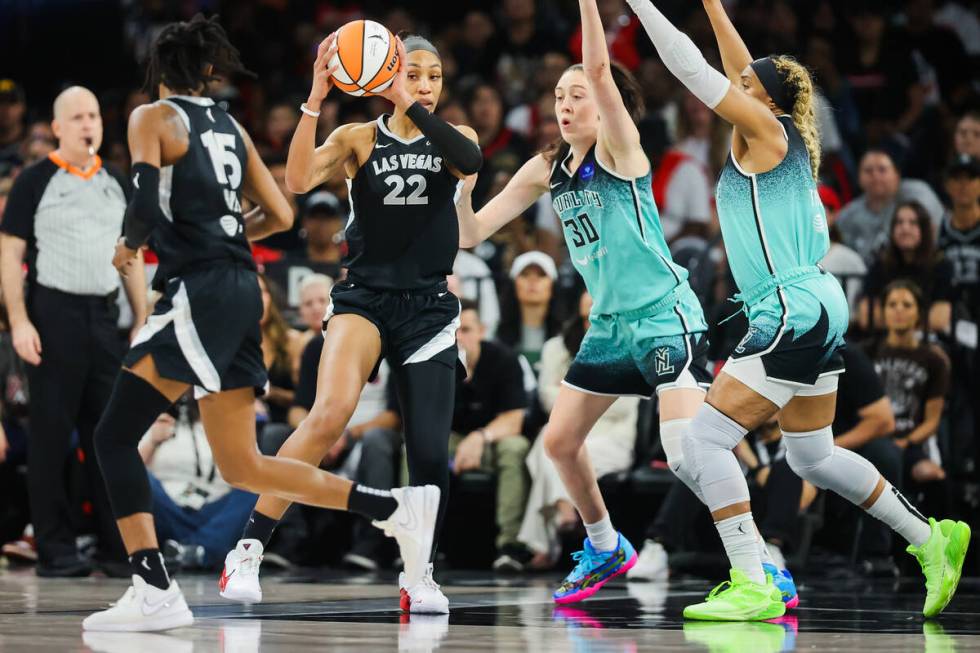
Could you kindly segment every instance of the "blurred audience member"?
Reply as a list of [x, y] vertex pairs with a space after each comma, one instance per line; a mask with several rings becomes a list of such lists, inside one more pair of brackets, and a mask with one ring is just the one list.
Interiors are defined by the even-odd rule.
[[872, 264], [865, 281], [863, 296], [859, 306], [859, 323], [863, 329], [880, 329], [885, 327], [881, 310], [885, 305], [881, 300], [885, 289], [891, 282], [901, 279], [914, 281], [920, 289], [926, 327], [931, 331], [944, 333], [949, 331], [954, 295], [952, 286], [953, 266], [936, 246], [931, 221], [924, 208], [916, 202], [903, 202], [897, 206], [889, 227], [889, 243]]
[[[557, 562], [560, 551], [560, 532], [578, 524], [577, 513], [554, 465], [544, 452], [543, 438], [538, 436], [527, 458], [527, 466], [531, 476], [531, 487], [528, 502], [518, 539], [535, 554], [528, 566], [535, 569], [550, 568]], [[632, 464], [636, 436], [639, 399], [632, 397], [620, 397], [603, 415], [588, 434], [585, 444], [598, 478], [611, 473], [628, 470]], [[591, 296], [585, 291], [580, 298], [578, 315], [567, 322], [561, 334], [547, 341], [542, 352], [538, 396], [545, 412], [550, 414], [558, 395], [563, 379], [580, 347], [589, 325], [589, 316], [592, 306]]]
[[496, 510], [496, 524], [499, 530], [495, 541], [497, 552], [494, 568], [498, 570], [520, 569], [531, 556], [517, 539], [526, 506], [530, 484], [525, 459], [531, 445], [521, 432], [528, 400], [523, 384], [523, 372], [515, 354], [502, 346], [484, 339], [486, 329], [481, 322], [477, 304], [463, 299], [457, 340], [467, 375], [457, 389], [450, 444], [452, 473], [459, 475], [471, 470], [483, 470], [497, 475]]
[[327, 307], [330, 303], [330, 294], [333, 284], [331, 278], [323, 274], [315, 273], [303, 278], [299, 285], [299, 314], [300, 322], [305, 328], [293, 339], [290, 356], [292, 361], [292, 371], [294, 383], [298, 383], [300, 366], [303, 351], [312, 339], [322, 333], [323, 323]]
[[980, 110], [974, 110], [966, 113], [959, 119], [956, 125], [954, 135], [954, 146], [955, 154], [959, 156], [965, 155], [976, 159], [980, 159]]
[[[477, 133], [484, 158], [484, 165], [473, 192], [473, 203], [475, 208], [480, 207], [489, 199], [488, 193], [494, 181], [494, 173], [501, 171], [516, 171], [530, 157], [530, 148], [522, 137], [504, 124], [504, 103], [498, 88], [490, 83], [483, 82], [478, 84], [469, 92], [466, 103], [472, 126]], [[521, 0], [513, 0], [522, 5], [534, 5]]]
[[300, 334], [290, 327], [282, 316], [276, 296], [278, 291], [273, 289], [270, 282], [263, 274], [258, 276], [263, 302], [263, 311], [260, 323], [262, 335], [262, 345], [263, 359], [268, 371], [269, 385], [261, 401], [266, 410], [262, 412], [268, 422], [275, 424], [286, 424], [288, 411], [293, 402], [295, 394], [295, 385], [292, 372], [293, 367], [290, 353]]
[[939, 224], [943, 211], [940, 200], [926, 183], [912, 179], [903, 180], [891, 156], [883, 150], [871, 149], [862, 157], [859, 168], [859, 184], [864, 194], [848, 203], [840, 212], [837, 223], [842, 237], [842, 242], [858, 252], [866, 262], [870, 263], [889, 238], [887, 226], [899, 202], [916, 201], [924, 207], [931, 220], [933, 230]]
[[678, 130], [679, 142], [665, 153], [656, 169], [653, 179], [653, 191], [660, 214], [665, 238], [669, 241], [673, 240], [689, 222], [701, 225], [711, 224], [713, 212], [713, 199], [712, 168], [714, 164], [714, 113], [690, 93], [685, 93], [682, 98], [678, 119]]
[[0, 79], [0, 166], [6, 163], [16, 165], [21, 164], [20, 151], [21, 143], [25, 136], [25, 116], [27, 109], [25, 95], [20, 85], [12, 79]]
[[153, 502], [153, 516], [161, 549], [168, 564], [187, 569], [216, 568], [223, 563], [226, 552], [233, 547], [257, 499], [256, 495], [230, 487], [221, 476], [214, 462], [196, 402], [187, 396], [172, 407], [177, 417], [167, 413], [161, 415], [139, 443], [139, 453], [147, 467]]
[[515, 259], [510, 270], [510, 276], [513, 281], [513, 291], [505, 294], [501, 303], [501, 319], [497, 332], [497, 339], [525, 358], [537, 375], [542, 350], [546, 341], [558, 334], [561, 329], [562, 317], [559, 313], [555, 285], [557, 270], [553, 259], [543, 252], [533, 251], [522, 254]]
[[919, 82], [917, 69], [906, 44], [896, 39], [895, 33], [888, 30], [886, 3], [882, 0], [854, 0], [848, 4], [847, 11], [853, 38], [843, 40], [844, 49], [839, 53], [842, 72], [850, 82], [865, 130], [866, 143], [873, 146], [884, 145], [909, 131], [921, 116], [925, 103], [926, 90]]
[[493, 339], [496, 335], [497, 329], [500, 318], [500, 307], [495, 282], [490, 269], [484, 261], [477, 256], [466, 250], [459, 250], [453, 266], [454, 283], [458, 285], [450, 290], [460, 298], [474, 301], [478, 304], [482, 322], [486, 330], [486, 338]]
[[904, 450], [904, 477], [918, 483], [941, 480], [945, 478], [936, 437], [948, 388], [949, 370], [948, 361], [936, 348], [920, 337], [924, 316], [924, 303], [918, 287], [911, 281], [900, 280], [888, 285], [881, 299], [887, 332], [885, 338], [872, 350], [875, 367], [890, 400], [895, 418], [894, 443]]
[[[950, 198], [950, 208], [941, 225], [938, 240], [939, 246], [954, 268], [952, 282], [958, 300], [971, 309], [980, 308], [980, 159], [961, 156], [947, 170], [945, 176], [945, 189]], [[980, 314], [973, 313], [973, 320], [980, 320]]]

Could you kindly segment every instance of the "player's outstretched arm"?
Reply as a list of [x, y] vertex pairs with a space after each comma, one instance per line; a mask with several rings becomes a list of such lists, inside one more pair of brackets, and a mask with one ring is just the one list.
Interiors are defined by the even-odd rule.
[[352, 126], [343, 126], [334, 131], [320, 147], [316, 146], [317, 117], [322, 103], [333, 86], [332, 75], [336, 68], [327, 65], [337, 51], [336, 41], [337, 37], [335, 33], [327, 37], [318, 48], [317, 57], [313, 65], [313, 79], [310, 93], [304, 107], [311, 113], [303, 112], [290, 144], [287, 160], [285, 182], [291, 192], [302, 194], [336, 175], [353, 153], [351, 142], [345, 137]]
[[475, 175], [469, 177], [457, 203], [457, 209], [460, 231], [460, 247], [467, 248], [475, 246], [528, 209], [541, 195], [549, 190], [548, 183], [551, 167], [542, 155], [537, 155], [524, 164], [512, 178], [501, 192], [493, 198], [476, 214], [472, 208], [471, 193], [475, 180]]
[[763, 103], [752, 98], [718, 71], [709, 65], [700, 51], [687, 35], [678, 30], [657, 8], [650, 0], [626, 0], [639, 19], [665, 65], [698, 99], [739, 130], [740, 134], [747, 139], [777, 137], [781, 134], [778, 122], [771, 110]]
[[251, 241], [258, 240], [288, 229], [292, 226], [294, 217], [291, 207], [276, 183], [271, 173], [261, 159], [251, 138], [244, 129], [240, 129], [247, 151], [247, 160], [242, 191], [243, 195], [258, 205], [261, 211], [246, 218], [246, 237]]
[[618, 172], [631, 177], [643, 176], [649, 169], [649, 163], [640, 145], [640, 134], [633, 119], [625, 105], [613, 78], [604, 29], [595, 0], [579, 0], [583, 37], [583, 68], [596, 101], [600, 117], [599, 138], [604, 149], [613, 159], [612, 163]]
[[741, 73], [753, 60], [749, 51], [731, 21], [725, 9], [720, 0], [703, 0], [703, 4], [717, 41], [725, 73], [729, 80], [734, 84], [739, 84]]

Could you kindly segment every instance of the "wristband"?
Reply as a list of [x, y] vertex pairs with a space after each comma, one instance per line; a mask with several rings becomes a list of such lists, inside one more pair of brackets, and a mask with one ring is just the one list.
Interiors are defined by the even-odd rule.
[[320, 111], [314, 111], [308, 108], [305, 103], [301, 103], [300, 108], [301, 112], [305, 114], [314, 118], [318, 118], [320, 115]]
[[487, 444], [491, 444], [492, 442], [489, 430], [485, 428], [481, 428], [477, 430], [483, 437], [484, 442]]

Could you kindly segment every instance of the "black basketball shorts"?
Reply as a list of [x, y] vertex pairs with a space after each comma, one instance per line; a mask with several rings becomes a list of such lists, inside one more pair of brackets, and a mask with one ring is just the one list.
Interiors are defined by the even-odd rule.
[[[370, 321], [379, 331], [382, 342], [381, 357], [387, 359], [391, 368], [431, 360], [442, 362], [451, 367], [456, 367], [458, 359], [456, 333], [459, 326], [460, 305], [456, 296], [449, 291], [445, 282], [427, 289], [410, 291], [376, 290], [351, 281], [344, 281], [335, 285], [331, 293], [331, 301], [323, 320], [324, 336], [330, 319], [335, 315], [356, 314]], [[371, 377], [376, 374], [380, 358]]]
[[147, 323], [139, 332], [124, 360], [124, 365], [130, 367], [148, 354], [152, 356], [161, 377], [194, 385], [198, 395], [252, 386], [260, 394], [264, 393], [267, 382], [267, 373], [263, 361], [260, 324], [263, 308], [256, 272], [246, 266], [222, 264], [213, 268], [202, 268], [167, 280], [163, 293]]

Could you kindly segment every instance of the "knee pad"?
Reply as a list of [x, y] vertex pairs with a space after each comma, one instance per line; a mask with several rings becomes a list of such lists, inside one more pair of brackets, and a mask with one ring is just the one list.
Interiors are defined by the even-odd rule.
[[699, 487], [692, 475], [683, 452], [683, 441], [689, 434], [692, 419], [685, 418], [666, 421], [660, 424], [660, 437], [667, 463], [673, 473], [680, 480], [699, 497], [703, 503], [703, 498]]
[[788, 465], [797, 475], [819, 488], [833, 491], [852, 503], [859, 504], [865, 501], [874, 489], [880, 475], [875, 467], [862, 457], [853, 452], [834, 445], [832, 427], [828, 426], [814, 431], [798, 433], [783, 432], [786, 444]]
[[740, 467], [732, 451], [745, 435], [747, 430], [705, 402], [690, 424], [689, 436], [682, 439], [684, 462], [690, 475], [700, 489], [702, 500], [712, 512], [732, 504], [749, 501], [749, 491]]

